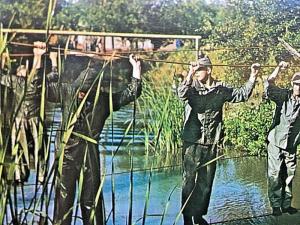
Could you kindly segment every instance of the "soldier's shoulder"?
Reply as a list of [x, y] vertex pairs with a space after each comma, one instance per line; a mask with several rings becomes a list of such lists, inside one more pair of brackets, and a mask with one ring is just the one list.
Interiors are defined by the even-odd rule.
[[214, 80], [215, 85], [214, 83], [215, 87], [223, 88], [224, 87], [228, 87], [230, 86], [223, 81], [218, 80]]

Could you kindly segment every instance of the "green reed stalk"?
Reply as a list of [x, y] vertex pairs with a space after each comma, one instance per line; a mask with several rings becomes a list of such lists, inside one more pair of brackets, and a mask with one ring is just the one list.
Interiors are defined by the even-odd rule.
[[54, 11], [56, 4], [57, 0], [49, 0], [48, 10], [47, 14], [46, 29], [49, 30], [51, 25], [52, 19], [54, 12]]
[[[141, 97], [144, 106], [146, 106], [142, 112], [144, 114], [143, 118], [145, 126], [142, 128], [146, 138], [144, 143], [148, 145], [145, 150], [147, 155], [152, 154], [150, 153], [160, 156], [161, 163], [166, 164], [171, 163], [174, 157], [176, 161], [181, 159], [175, 157], [180, 155], [180, 135], [183, 117], [183, 106], [172, 90], [171, 85], [162, 81], [161, 87], [152, 81], [150, 76], [148, 83], [147, 81], [143, 86], [143, 92]], [[156, 136], [151, 140], [149, 140], [150, 133]]]
[[86, 162], [88, 147], [86, 146], [85, 150], [84, 148], [85, 153], [83, 163], [83, 165], [81, 169], [80, 174], [78, 185], [78, 189], [77, 202], [76, 206], [75, 213], [74, 225], [76, 224], [77, 216], [80, 203], [81, 195], [82, 191], [83, 191], [82, 187], [83, 187], [84, 174], [84, 170]]
[[173, 193], [177, 187], [177, 184], [172, 190], [168, 198], [168, 200], [163, 211], [160, 223], [160, 225], [163, 225], [163, 222], [165, 217], [167, 213], [168, 208], [170, 203], [171, 197]]
[[151, 185], [152, 177], [152, 164], [151, 167], [148, 181], [148, 185], [146, 193], [145, 200], [143, 215], [142, 225], [145, 225], [146, 221], [147, 213], [148, 206], [150, 198]]
[[1, 178], [0, 181], [0, 192], [1, 190], [0, 198], [1, 196], [0, 201], [0, 224], [3, 224], [4, 222], [4, 220], [6, 212], [7, 195], [7, 185], [3, 182], [5, 182], [4, 179]]
[[[112, 174], [111, 179], [111, 188], [112, 206], [112, 221], [114, 225], [115, 223], [116, 214], [115, 211], [116, 211], [115, 204], [116, 206], [115, 199], [115, 188], [114, 165], [114, 151], [112, 151], [111, 154], [112, 154], [111, 171]], [[112, 68], [112, 61], [110, 64], [110, 77], [109, 96], [109, 106], [111, 122], [112, 132], [111, 131], [112, 138], [112, 142], [111, 144], [113, 147], [114, 143], [114, 135], [113, 116], [113, 105], [112, 80], [113, 75]]]
[[[132, 217], [133, 199], [133, 190], [134, 186], [133, 181], [133, 172], [134, 168], [133, 163], [133, 151], [132, 146], [129, 151], [130, 159], [130, 182], [129, 199], [129, 205], [128, 220], [128, 224], [131, 225], [132, 223]], [[136, 95], [135, 98], [133, 106], [133, 110], [132, 119], [133, 123], [132, 130], [132, 141], [134, 144], [135, 135], [136, 117]]]
[[[102, 196], [102, 189], [104, 184], [105, 178], [105, 173], [104, 173], [102, 178], [101, 180], [100, 187], [98, 189], [95, 201], [95, 206], [97, 206], [99, 204], [99, 199], [103, 198], [102, 197], [101, 194]], [[91, 223], [95, 218], [95, 209], [93, 209], [91, 213], [90, 220]], [[100, 202], [102, 205], [103, 203], [104, 202]], [[104, 207], [104, 206], [105, 205], [101, 206]], [[105, 221], [105, 218], [104, 219]]]

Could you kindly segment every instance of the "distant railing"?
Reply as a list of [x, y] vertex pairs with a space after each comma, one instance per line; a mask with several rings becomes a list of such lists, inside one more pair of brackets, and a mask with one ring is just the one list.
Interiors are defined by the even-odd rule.
[[[199, 44], [200, 36], [194, 35], [182, 35], [154, 34], [132, 33], [119, 33], [103, 32], [83, 31], [61, 30], [30, 29], [20, 29], [4, 28], [0, 30], [5, 33], [12, 33], [35, 34], [44, 34], [49, 36], [58, 35], [64, 35], [69, 36], [69, 44], [71, 48], [82, 50], [90, 51], [92, 47], [90, 44], [91, 42], [96, 43], [94, 50], [100, 52], [108, 52], [117, 50], [122, 51], [127, 51], [132, 49], [132, 48], [140, 50], [151, 51], [154, 49], [154, 45], [151, 41], [151, 39], [174, 39], [173, 43], [167, 46], [159, 46], [164, 50], [173, 50], [177, 48], [178, 44], [181, 40], [180, 39], [186, 40], [187, 39], [195, 41], [195, 47], [196, 57], [198, 57]], [[139, 40], [133, 41], [128, 40], [128, 38], [141, 38], [146, 39], [143, 41]]]

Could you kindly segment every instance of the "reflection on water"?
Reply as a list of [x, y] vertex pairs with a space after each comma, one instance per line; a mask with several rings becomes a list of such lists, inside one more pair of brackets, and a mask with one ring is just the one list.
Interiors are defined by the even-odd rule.
[[265, 160], [264, 158], [256, 158], [252, 157], [250, 158], [244, 158], [224, 160], [219, 162], [215, 180], [208, 218], [210, 218], [212, 222], [221, 221], [260, 215], [268, 213], [269, 207], [267, 196], [267, 186]]
[[[220, 160], [218, 163], [209, 210], [206, 219], [212, 223], [264, 215], [270, 213], [270, 208], [267, 197], [267, 191], [266, 168], [265, 158], [248, 157], [244, 158]], [[170, 170], [153, 171], [151, 183], [150, 198], [148, 205], [146, 224], [153, 225], [160, 224], [162, 214], [165, 209], [169, 196], [174, 188], [174, 191], [170, 200], [163, 224], [168, 225], [173, 223], [180, 210], [181, 180], [181, 173], [179, 168]], [[129, 192], [130, 174], [126, 173], [113, 176], [115, 184], [116, 224], [125, 225], [128, 217], [129, 201]], [[149, 171], [133, 173], [134, 186], [133, 189], [133, 221], [140, 221], [135, 224], [141, 224], [145, 202], [145, 198], [149, 179]], [[111, 192], [111, 176], [107, 176], [105, 180], [105, 184], [103, 188], [107, 215], [109, 215], [112, 207]], [[255, 219], [251, 219], [244, 222], [233, 222], [230, 224], [252, 224], [275, 225], [274, 220], [267, 217], [260, 217]], [[300, 209], [300, 196], [298, 191], [300, 187], [300, 178], [297, 174], [294, 185], [294, 206]], [[34, 192], [34, 186], [25, 187], [26, 202], [29, 204]], [[119, 168], [119, 172], [128, 170], [120, 169], [116, 159], [114, 167]], [[48, 214], [51, 218], [53, 209], [51, 206]], [[108, 224], [112, 224], [111, 216], [108, 221]], [[177, 224], [182, 225], [181, 218]], [[76, 224], [82, 224], [79, 219]], [[143, 164], [143, 160], [139, 161]], [[49, 204], [53, 205], [53, 201]], [[21, 196], [19, 200], [21, 203]]]
[[[251, 217], [259, 216], [270, 213], [270, 208], [267, 197], [266, 158], [248, 157], [244, 158], [222, 160], [218, 163], [214, 185], [209, 210], [206, 218], [212, 223]], [[175, 220], [176, 216], [180, 209], [181, 176], [180, 169], [169, 171], [155, 172], [152, 177], [150, 199], [147, 213], [151, 216], [146, 220], [147, 224], [160, 224], [160, 216], [163, 212], [171, 191], [176, 188], [172, 196], [164, 224], [172, 224]], [[115, 176], [116, 194], [116, 217], [117, 224], [125, 224], [128, 213], [129, 195], [129, 174]], [[149, 174], [148, 172], [140, 172], [134, 174], [134, 198], [133, 209], [135, 221], [142, 217], [144, 206]], [[109, 212], [111, 207], [110, 187], [111, 178], [107, 177], [104, 189], [106, 199], [107, 212]], [[300, 197], [295, 191], [294, 206], [300, 208]], [[296, 179], [294, 190], [299, 190], [300, 186], [299, 175]], [[259, 218], [255, 220], [255, 224], [266, 224], [264, 218]], [[178, 224], [182, 224], [181, 219]]]
[[[270, 213], [270, 207], [267, 196], [266, 158], [249, 157], [235, 159], [219, 160], [208, 215], [205, 217], [212, 223], [264, 215]], [[174, 190], [169, 203], [167, 212], [163, 224], [172, 224], [180, 210], [181, 182], [181, 172], [179, 167], [175, 167], [177, 169], [157, 171], [153, 173], [151, 184], [150, 199], [147, 211], [148, 216], [146, 220], [146, 224], [159, 224], [170, 194], [174, 188]], [[117, 224], [126, 224], [129, 208], [129, 185], [130, 179], [129, 174], [122, 174], [114, 177], [116, 192], [116, 218]], [[134, 173], [134, 200], [133, 205], [134, 221], [140, 221], [136, 224], [141, 224], [144, 207], [149, 176], [149, 172], [142, 172]], [[143, 146], [134, 147], [133, 155], [134, 169], [150, 168], [152, 163], [156, 161], [155, 157], [144, 158], [139, 153], [143, 152]], [[115, 172], [125, 172], [129, 170], [130, 166], [130, 159], [128, 155], [128, 149], [122, 149], [114, 159]], [[111, 209], [111, 177], [107, 177], [104, 189], [107, 214]], [[107, 173], [110, 173], [111, 156], [103, 151], [102, 157]], [[248, 220], [248, 224], [273, 224], [274, 221], [268, 222], [265, 217], [256, 219]], [[294, 206], [300, 208], [300, 196], [295, 193]], [[296, 176], [294, 190], [298, 189], [300, 185], [300, 179]], [[106, 138], [111, 136], [110, 129], [105, 128], [103, 132]], [[106, 142], [105, 150], [114, 151], [115, 147], [111, 146]], [[118, 136], [114, 135], [115, 142], [118, 143]], [[121, 129], [122, 125], [113, 129], [116, 130]], [[108, 224], [112, 224], [111, 218]], [[178, 224], [182, 224], [181, 219]]]

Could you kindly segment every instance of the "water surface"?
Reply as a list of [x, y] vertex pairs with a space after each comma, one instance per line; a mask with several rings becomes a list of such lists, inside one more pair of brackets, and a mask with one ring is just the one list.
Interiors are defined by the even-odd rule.
[[[115, 224], [124, 225], [128, 219], [129, 211], [130, 175], [130, 154], [132, 154], [133, 164], [133, 170], [145, 170], [133, 173], [133, 221], [137, 224], [142, 224], [142, 219], [144, 211], [147, 191], [149, 184], [151, 165], [156, 168], [157, 157], [153, 156], [145, 157], [144, 153], [143, 134], [136, 130], [134, 136], [134, 143], [132, 143], [133, 132], [130, 132], [125, 138], [123, 144], [118, 153], [112, 160], [112, 153], [116, 150], [118, 145], [123, 137], [124, 132], [131, 117], [132, 109], [128, 107], [114, 114], [114, 122], [112, 125], [111, 120], [107, 120], [106, 125], [102, 133], [102, 138], [99, 147], [101, 158], [102, 170], [102, 174], [106, 177], [103, 189], [106, 209], [106, 215], [108, 217], [108, 224], [112, 224], [112, 182], [114, 182], [115, 188]], [[231, 158], [218, 161], [215, 179], [213, 187], [210, 205], [208, 213], [205, 217], [210, 223], [220, 223], [223, 221], [233, 221], [226, 224], [260, 224], [265, 225], [284, 224], [285, 218], [279, 220], [269, 219], [272, 217], [267, 216], [271, 211], [267, 196], [266, 158], [250, 157], [243, 158]], [[164, 219], [162, 224], [169, 225], [174, 223], [180, 211], [181, 203], [181, 167], [177, 165], [174, 168], [154, 169], [152, 171], [150, 190], [150, 196], [147, 208], [147, 216], [145, 224], [152, 225], [160, 224], [164, 211], [166, 211]], [[293, 203], [294, 207], [300, 208], [300, 178], [297, 173], [294, 183], [294, 196]], [[34, 195], [35, 189], [35, 185], [29, 185], [24, 188], [26, 209], [28, 207]], [[21, 189], [17, 188], [19, 209], [23, 208]], [[48, 213], [51, 219], [53, 212], [53, 194], [50, 199], [50, 207]], [[115, 172], [114, 176], [111, 175], [112, 161], [114, 162], [114, 168]], [[32, 173], [29, 183], [34, 183], [34, 173]], [[54, 147], [52, 146], [51, 160], [53, 161], [54, 155]], [[56, 114], [54, 119], [59, 123], [59, 114]], [[179, 218], [177, 224], [182, 225], [182, 218]], [[236, 222], [237, 219], [250, 218], [246, 220]], [[294, 224], [289, 222], [288, 225], [299, 225], [300, 222]], [[75, 224], [82, 224], [79, 218]], [[50, 183], [48, 192], [50, 192]], [[168, 165], [171, 163], [164, 163]]]

